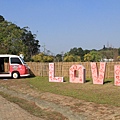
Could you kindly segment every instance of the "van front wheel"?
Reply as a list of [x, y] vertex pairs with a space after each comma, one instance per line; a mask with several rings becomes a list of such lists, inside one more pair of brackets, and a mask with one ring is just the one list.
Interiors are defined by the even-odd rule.
[[19, 73], [17, 72], [13, 72], [12, 77], [15, 79], [19, 78]]

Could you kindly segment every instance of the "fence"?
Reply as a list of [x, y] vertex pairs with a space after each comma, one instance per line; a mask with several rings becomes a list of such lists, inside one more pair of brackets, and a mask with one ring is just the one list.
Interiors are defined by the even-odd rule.
[[[79, 64], [84, 66], [86, 70], [86, 78], [92, 78], [91, 69], [90, 62], [55, 62], [55, 66], [54, 64], [55, 70], [55, 76], [60, 77], [69, 77], [69, 69], [72, 65], [76, 65]], [[32, 62], [31, 62], [27, 62], [28, 66], [29, 65], [32, 72], [35, 76], [48, 76], [49, 74], [49, 63]], [[113, 78], [114, 76], [114, 65], [119, 64], [120, 66], [120, 62], [107, 62], [106, 64], [106, 68], [105, 77], [106, 79]], [[97, 62], [98, 70], [99, 68], [99, 62]]]

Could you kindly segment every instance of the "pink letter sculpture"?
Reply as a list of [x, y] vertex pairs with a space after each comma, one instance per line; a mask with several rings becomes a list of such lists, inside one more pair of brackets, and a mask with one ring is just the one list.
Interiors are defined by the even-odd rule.
[[98, 70], [97, 67], [96, 62], [91, 62], [91, 68], [93, 81], [93, 84], [103, 84], [105, 72], [106, 63], [104, 62], [100, 62], [100, 65], [99, 74], [97, 70]]
[[63, 77], [54, 77], [54, 63], [49, 63], [49, 82], [63, 82]]
[[[69, 75], [71, 84], [72, 83], [85, 83], [85, 68], [81, 65], [72, 65], [69, 70]], [[76, 77], [76, 71], [78, 71], [78, 77]]]
[[120, 65], [115, 65], [114, 68], [114, 85], [119, 86], [120, 86]]

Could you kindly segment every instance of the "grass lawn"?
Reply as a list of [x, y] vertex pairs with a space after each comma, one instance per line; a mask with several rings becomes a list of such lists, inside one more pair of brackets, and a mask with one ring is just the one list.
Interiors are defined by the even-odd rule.
[[92, 80], [88, 79], [87, 78], [87, 82], [83, 84], [77, 83], [69, 83], [69, 82], [68, 78], [65, 78], [65, 81], [67, 82], [60, 83], [50, 82], [48, 81], [48, 77], [35, 77], [31, 78], [24, 79], [27, 80], [31, 87], [32, 87], [40, 91], [47, 92], [49, 92], [66, 96], [68, 96], [83, 100], [87, 101], [92, 102], [103, 104], [107, 104], [116, 106], [120, 106], [120, 87], [116, 86], [114, 86], [113, 79], [107, 80], [105, 80], [104, 85], [94, 85], [92, 84]]

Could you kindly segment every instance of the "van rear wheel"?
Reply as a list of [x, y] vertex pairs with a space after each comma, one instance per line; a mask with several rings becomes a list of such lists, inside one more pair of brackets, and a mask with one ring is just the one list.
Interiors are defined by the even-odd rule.
[[12, 77], [15, 79], [19, 78], [19, 73], [17, 72], [13, 72]]

